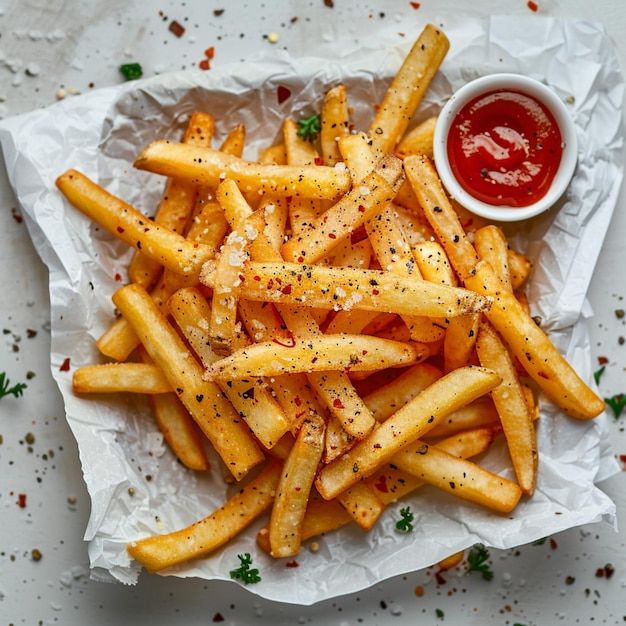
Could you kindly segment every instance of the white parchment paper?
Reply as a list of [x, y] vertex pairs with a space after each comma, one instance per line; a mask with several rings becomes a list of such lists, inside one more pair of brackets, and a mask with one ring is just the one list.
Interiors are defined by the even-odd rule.
[[[284, 115], [308, 115], [318, 110], [325, 89], [341, 81], [347, 84], [356, 127], [365, 129], [410, 43], [398, 47], [398, 33], [380, 31], [355, 50], [355, 43], [323, 45], [324, 57], [291, 59], [285, 53], [201, 72], [176, 73], [93, 92], [1, 123], [0, 136], [8, 173], [37, 250], [49, 269], [52, 325], [51, 369], [65, 400], [67, 419], [78, 442], [84, 475], [93, 505], [86, 534], [93, 578], [135, 583], [140, 568], [128, 558], [125, 543], [145, 535], [175, 530], [207, 515], [224, 501], [227, 492], [215, 454], [209, 476], [198, 476], [184, 469], [166, 448], [143, 400], [126, 397], [79, 399], [71, 393], [71, 375], [76, 367], [101, 361], [94, 342], [112, 320], [111, 294], [120, 286], [115, 273], [124, 275], [130, 251], [67, 204], [53, 185], [56, 175], [74, 166], [150, 215], [155, 210], [164, 180], [132, 169], [131, 161], [146, 143], [160, 137], [176, 138], [192, 110], [207, 110], [217, 118], [217, 142], [235, 123], [245, 122], [248, 132], [246, 155], [253, 157], [277, 136]], [[435, 113], [453, 90], [476, 76], [503, 71], [523, 73], [544, 81], [568, 102], [579, 134], [579, 162], [575, 177], [560, 207], [528, 223], [508, 227], [518, 246], [531, 251], [537, 266], [530, 288], [533, 313], [540, 315], [552, 338], [586, 380], [591, 380], [592, 367], [586, 321], [593, 314], [584, 297], [613, 211], [622, 177], [623, 128], [621, 116], [623, 81], [610, 41], [598, 25], [549, 19], [495, 17], [488, 20], [440, 20], [453, 45], [415, 121]], [[423, 568], [478, 541], [501, 549], [523, 544], [576, 525], [602, 520], [614, 523], [615, 506], [595, 484], [616, 470], [608, 439], [605, 416], [590, 422], [573, 421], [543, 400], [538, 433], [541, 458], [536, 495], [522, 502], [510, 517], [500, 516], [427, 488], [409, 498], [416, 516], [415, 531], [407, 536], [393, 531], [400, 505], [391, 506], [370, 534], [350, 526], [321, 539], [318, 554], [304, 548], [298, 558], [300, 568], [285, 570], [284, 561], [274, 562], [255, 547], [254, 538], [261, 521], [217, 554], [164, 574], [227, 580], [240, 552], [251, 551], [262, 573], [262, 582], [248, 589], [267, 598], [304, 605], [361, 589], [394, 575]], [[482, 461], [486, 467], [511, 477], [510, 463], [501, 442]], [[276, 86], [286, 85], [293, 95], [278, 106]], [[70, 372], [59, 371], [64, 358], [71, 357]]]

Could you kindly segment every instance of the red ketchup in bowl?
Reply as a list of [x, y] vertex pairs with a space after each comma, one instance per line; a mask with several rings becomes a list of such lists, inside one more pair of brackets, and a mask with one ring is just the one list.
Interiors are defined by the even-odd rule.
[[558, 125], [549, 109], [536, 99], [523, 93], [511, 90], [486, 92], [464, 105], [452, 121], [447, 138], [447, 152], [452, 172], [461, 186], [475, 198], [489, 204], [499, 206], [524, 207], [534, 203], [546, 194], [558, 170], [563, 150], [561, 133]]

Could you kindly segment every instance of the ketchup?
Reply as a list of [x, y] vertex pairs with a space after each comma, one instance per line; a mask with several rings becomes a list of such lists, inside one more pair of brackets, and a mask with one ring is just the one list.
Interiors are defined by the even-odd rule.
[[468, 102], [455, 117], [449, 131], [447, 142], [448, 158], [454, 175], [461, 186], [473, 197], [491, 205], [518, 207], [524, 207], [534, 203], [546, 194], [559, 166], [563, 149], [560, 130], [551, 112], [540, 102], [526, 94], [510, 90], [488, 92]]

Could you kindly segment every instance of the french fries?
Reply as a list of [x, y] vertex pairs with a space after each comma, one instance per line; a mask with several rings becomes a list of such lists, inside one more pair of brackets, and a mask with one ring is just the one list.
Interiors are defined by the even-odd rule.
[[264, 458], [257, 444], [243, 425], [238, 415], [216, 385], [202, 380], [202, 370], [177, 334], [164, 317], [145, 290], [140, 285], [128, 285], [117, 291], [113, 298], [116, 305], [133, 328], [150, 356], [161, 370], [181, 401], [218, 452], [235, 478], [239, 480]]
[[349, 488], [360, 480], [369, 476], [401, 449], [433, 428], [446, 416], [489, 391], [500, 383], [500, 379], [494, 372], [482, 368], [466, 367], [455, 371], [436, 381], [384, 422], [367, 437], [357, 444], [341, 458], [324, 467], [317, 477], [316, 484], [319, 493], [326, 499], [330, 499]]
[[369, 132], [374, 150], [382, 154], [390, 152], [403, 135], [410, 120], [422, 99], [432, 79], [448, 50], [450, 44], [444, 33], [429, 23], [413, 46], [391, 84], [375, 117], [370, 126]]
[[417, 359], [419, 353], [409, 344], [404, 344], [371, 336], [351, 335], [320, 335], [300, 339], [295, 336], [289, 344], [282, 344], [276, 341], [254, 344], [241, 349], [211, 365], [206, 371], [206, 380], [238, 380], [252, 376], [275, 376], [289, 373], [326, 371], [333, 370], [356, 371], [373, 370], [410, 364]]
[[[363, 309], [380, 312], [437, 317], [451, 317], [485, 311], [490, 305], [490, 301], [477, 293], [462, 289], [443, 286], [421, 280], [393, 275], [380, 270], [362, 270], [287, 263], [263, 263], [249, 262], [240, 273], [240, 297], [244, 299], [285, 304], [302, 304], [313, 307], [340, 310]], [[202, 271], [201, 282], [212, 288], [215, 283], [215, 263], [206, 262]]]
[[172, 387], [159, 369], [151, 365], [136, 363], [118, 363], [114, 364], [85, 366], [75, 370], [72, 382], [73, 391], [80, 394], [97, 393], [115, 393], [126, 392], [152, 394], [160, 394], [172, 391]]
[[281, 464], [271, 460], [256, 479], [243, 487], [220, 508], [208, 516], [190, 526], [169, 534], [157, 535], [131, 542], [128, 546], [129, 555], [138, 561], [151, 573], [198, 558], [206, 556], [226, 543], [242, 531], [269, 508], [273, 502], [281, 471]]
[[[211, 554], [271, 508], [268, 522], [256, 535], [259, 547], [275, 558], [293, 558], [307, 539], [354, 522], [364, 531], [371, 529], [388, 505], [426, 485], [500, 514], [511, 514], [523, 494], [532, 495], [537, 480], [538, 454], [533, 424], [540, 412], [532, 390], [519, 381], [523, 368], [547, 395], [572, 416], [587, 420], [602, 411], [602, 401], [587, 387], [530, 317], [528, 300], [522, 289], [532, 270], [532, 260], [510, 248], [503, 231], [447, 198], [432, 162], [435, 116], [415, 126], [411, 119], [450, 45], [442, 31], [428, 24], [415, 43], [390, 86], [366, 134], [351, 127], [346, 85], [336, 85], [326, 92], [319, 117], [282, 119], [282, 142], [262, 150], [256, 163], [242, 158], [246, 129], [234, 126], [218, 150], [211, 148], [214, 120], [209, 114], [193, 113], [182, 144], [156, 139], [137, 156], [135, 167], [169, 177], [154, 222], [74, 169], [59, 176], [56, 183], [69, 202], [113, 235], [137, 249], [128, 271], [132, 284], [118, 290], [112, 300], [122, 315], [97, 342], [100, 351], [119, 363], [81, 367], [73, 373], [74, 393], [146, 393], [164, 438], [185, 467], [203, 472], [209, 469], [205, 445], [210, 442], [225, 464], [224, 482], [246, 479], [232, 498], [203, 520], [179, 531], [131, 542], [128, 554], [154, 572]], [[517, 484], [468, 460], [485, 452], [503, 430]], [[440, 562], [441, 569], [458, 565], [462, 552]], [[125, 362], [136, 349], [136, 362]]]
[[291, 196], [332, 200], [348, 190], [350, 186], [350, 178], [347, 172], [324, 166], [312, 166], [260, 165], [207, 148], [200, 148], [183, 144], [175, 144], [165, 141], [156, 141], [145, 148], [134, 163], [135, 168], [215, 187], [225, 178], [234, 180], [243, 193], [270, 194], [281, 197]]
[[494, 370], [502, 377], [502, 383], [491, 392], [492, 398], [498, 412], [519, 485], [526, 495], [532, 495], [535, 485], [538, 458], [536, 440], [531, 412], [511, 358], [506, 347], [488, 322], [483, 322], [480, 326], [477, 343], [477, 351], [481, 365]]

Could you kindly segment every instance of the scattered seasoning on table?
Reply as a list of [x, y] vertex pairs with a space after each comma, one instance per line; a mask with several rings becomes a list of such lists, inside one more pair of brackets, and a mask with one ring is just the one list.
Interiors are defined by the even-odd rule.
[[623, 336], [619, 336], [618, 339], [618, 343], [620, 346], [624, 344], [626, 340], [625, 339]]
[[558, 547], [557, 541], [550, 537], [549, 542], [550, 547], [552, 550], [556, 550]]
[[613, 575], [615, 571], [614, 567], [610, 562], [603, 567], [597, 569], [595, 575], [596, 577], [610, 579]]
[[532, 542], [533, 547], [534, 546], [539, 546], [545, 544], [547, 540], [547, 537], [545, 537]]
[[23, 390], [27, 388], [27, 385], [24, 383], [17, 383], [11, 386], [10, 381], [5, 372], [0, 372], [0, 399], [8, 395], [13, 395], [16, 399], [23, 395]]
[[37, 331], [29, 328], [29, 329], [26, 330], [27, 338], [30, 339], [35, 338], [37, 335]]
[[26, 379], [28, 380], [32, 380], [35, 376], [36, 375], [35, 372], [29, 370], [26, 374]]
[[436, 617], [442, 620], [443, 620], [445, 616], [444, 611], [438, 608], [435, 611]]
[[616, 420], [620, 417], [623, 411], [626, 406], [626, 394], [619, 393], [609, 398], [604, 398], [605, 402], [610, 406], [614, 414]]
[[312, 542], [309, 547], [309, 549], [312, 553], [316, 553], [319, 551], [320, 547], [319, 543], [317, 542]]
[[176, 20], [172, 20], [169, 25], [168, 30], [171, 32], [178, 38], [182, 37], [185, 32], [185, 28], [177, 21]]
[[224, 618], [221, 613], [217, 612], [213, 617], [213, 619], [212, 621], [216, 623], [225, 621], [224, 620]]
[[334, 1], [332, 0], [323, 0], [324, 4], [325, 7], [330, 8], [334, 8]]
[[422, 5], [418, 2], [409, 2], [410, 6], [415, 10], [418, 10], [421, 6]]
[[131, 487], [129, 487], [127, 491], [128, 493], [131, 497], [135, 495], [135, 488]]
[[35, 441], [35, 437], [33, 433], [32, 432], [28, 432], [25, 436], [24, 441], [29, 445], [33, 445]]
[[268, 42], [272, 44], [275, 44], [279, 42], [280, 36], [278, 33], [274, 32], [270, 32], [267, 37]]
[[219, 17], [223, 15], [225, 11], [225, 9], [215, 9], [214, 8], [213, 13], [215, 17]]
[[568, 575], [565, 579], [565, 583], [566, 585], [570, 585], [574, 584], [575, 580], [576, 580], [574, 576]]
[[533, 12], [537, 12], [539, 8], [537, 4], [532, 0], [528, 0], [527, 5], [528, 8]]
[[600, 383], [601, 378], [605, 371], [606, 367], [604, 364], [602, 367], [595, 371], [593, 375], [595, 381], [597, 385]]
[[63, 362], [59, 369], [60, 371], [65, 372], [69, 371], [70, 369], [70, 357], [66, 357]]
[[614, 312], [617, 319], [622, 319], [625, 317], [625, 313], [624, 309], [616, 309], [615, 312]]
[[71, 495], [67, 497], [67, 502], [70, 506], [74, 506], [77, 502], [77, 497], [72, 495]]
[[16, 208], [12, 207], [11, 210], [11, 214], [13, 219], [16, 223], [20, 224], [23, 222], [23, 218], [20, 214]]
[[600, 356], [597, 358], [599, 366], [600, 365], [605, 365], [609, 363], [609, 359], [607, 357], [603, 356]]
[[18, 499], [17, 503], [20, 508], [26, 508], [27, 500], [27, 495], [22, 493], [21, 493], [19, 494], [18, 495]]
[[423, 586], [422, 585], [418, 585], [417, 587], [416, 585], [414, 592], [417, 597], [423, 597], [425, 593], [425, 590]]
[[42, 558], [42, 554], [40, 550], [36, 548], [31, 551], [31, 557], [33, 561], [37, 562], [41, 560]]
[[123, 64], [119, 66], [120, 73], [124, 76], [125, 80], [133, 80], [141, 78], [143, 74], [142, 66], [138, 63], [134, 62], [134, 63]]
[[288, 568], [295, 568], [299, 567], [299, 564], [297, 560], [293, 559], [293, 560], [285, 562], [287, 563], [284, 565]]

